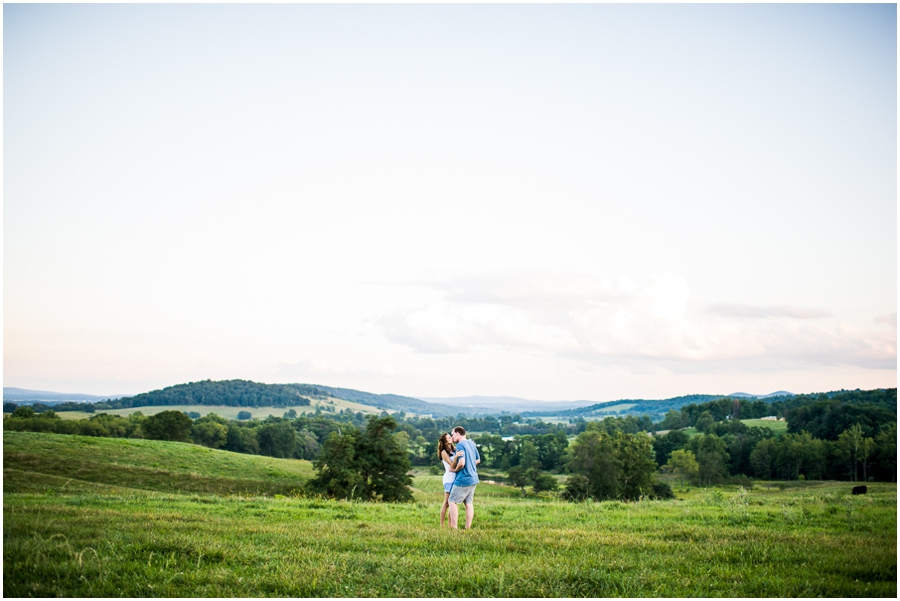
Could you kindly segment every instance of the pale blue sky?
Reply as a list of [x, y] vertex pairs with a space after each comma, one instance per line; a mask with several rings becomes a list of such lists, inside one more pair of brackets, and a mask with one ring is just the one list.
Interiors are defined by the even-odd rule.
[[302, 381], [417, 396], [511, 395], [547, 399], [657, 398], [697, 392], [798, 392], [896, 385], [897, 190], [896, 5], [4, 5], [4, 386], [93, 393], [133, 393], [191, 380], [245, 378], [266, 382]]

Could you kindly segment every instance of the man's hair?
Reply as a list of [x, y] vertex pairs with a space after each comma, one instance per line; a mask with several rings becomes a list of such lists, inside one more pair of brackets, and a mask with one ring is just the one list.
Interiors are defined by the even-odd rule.
[[466, 432], [464, 428], [460, 426], [457, 426], [453, 428], [453, 432], [455, 432], [463, 436], [466, 436]]

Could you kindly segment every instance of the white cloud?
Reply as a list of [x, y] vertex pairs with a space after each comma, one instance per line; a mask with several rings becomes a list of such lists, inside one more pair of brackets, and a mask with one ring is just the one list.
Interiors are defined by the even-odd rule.
[[897, 313], [891, 313], [891, 314], [879, 316], [874, 319], [875, 324], [886, 324], [896, 329], [897, 325]]
[[798, 319], [815, 319], [832, 317], [832, 313], [820, 309], [785, 306], [758, 306], [743, 304], [715, 304], [708, 307], [708, 312], [715, 314], [733, 317], [758, 318], [783, 317]]
[[317, 380], [333, 378], [384, 377], [391, 377], [395, 375], [395, 369], [390, 365], [381, 365], [371, 369], [351, 369], [319, 360], [303, 360], [295, 362], [278, 364], [274, 375], [282, 381], [313, 383], [321, 383]]
[[441, 298], [412, 309], [398, 309], [385, 314], [378, 322], [388, 339], [423, 353], [464, 353], [487, 349], [575, 358], [587, 362], [619, 363], [635, 366], [649, 362], [676, 370], [700, 367], [785, 369], [803, 365], [851, 365], [882, 369], [894, 368], [896, 360], [896, 333], [881, 329], [868, 331], [827, 319], [832, 314], [821, 309], [784, 306], [757, 306], [742, 304], [717, 304], [703, 311], [691, 311], [689, 287], [684, 279], [674, 274], [655, 275], [637, 283], [623, 278], [616, 285], [594, 278], [553, 275], [507, 274], [495, 276], [479, 276], [429, 284], [443, 293]]

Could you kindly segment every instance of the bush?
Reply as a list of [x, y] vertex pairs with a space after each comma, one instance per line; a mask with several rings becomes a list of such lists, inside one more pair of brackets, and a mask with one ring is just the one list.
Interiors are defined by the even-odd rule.
[[546, 491], [556, 491], [559, 486], [557, 480], [550, 474], [543, 472], [533, 478], [533, 489], [535, 493]]
[[668, 483], [662, 482], [654, 482], [652, 488], [653, 490], [652, 497], [658, 499], [671, 499], [676, 498], [671, 488]]
[[239, 411], [237, 415], [237, 419], [240, 420], [248, 420], [252, 418], [252, 413], [248, 411]]
[[11, 416], [15, 418], [30, 418], [35, 416], [35, 412], [33, 408], [29, 406], [22, 405], [15, 408]]
[[576, 474], [569, 477], [562, 493], [562, 498], [568, 501], [573, 501], [578, 502], [586, 500], [590, 497], [590, 480], [584, 475]]
[[749, 489], [753, 487], [753, 481], [747, 476], [743, 474], [727, 478], [725, 483], [730, 484], [743, 486], [744, 488]]

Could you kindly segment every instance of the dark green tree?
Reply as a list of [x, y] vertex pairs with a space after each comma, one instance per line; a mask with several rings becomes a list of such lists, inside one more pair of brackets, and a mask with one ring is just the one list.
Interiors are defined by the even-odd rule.
[[528, 483], [528, 477], [525, 469], [519, 465], [508, 469], [508, 479], [513, 486], [520, 488], [523, 494], [525, 493], [525, 487]]
[[591, 498], [591, 484], [588, 478], [580, 474], [573, 474], [567, 479], [564, 490], [562, 494], [562, 498], [568, 501], [573, 501], [577, 502], [586, 500]]
[[699, 477], [700, 485], [710, 485], [722, 482], [728, 473], [728, 465], [729, 455], [725, 441], [714, 434], [698, 435], [691, 439], [686, 448], [694, 453], [699, 467]]
[[638, 499], [643, 495], [650, 495], [652, 490], [653, 474], [657, 468], [655, 461], [650, 437], [644, 433], [626, 434], [619, 432], [613, 438], [614, 449], [619, 461], [621, 468], [619, 476], [621, 497], [628, 500]]
[[191, 432], [191, 437], [195, 443], [211, 448], [216, 449], [222, 448], [226, 445], [228, 437], [228, 427], [225, 425], [214, 420], [202, 420], [202, 418], [193, 424]]
[[534, 467], [526, 471], [526, 477], [531, 484], [535, 493], [538, 493], [544, 491], [554, 491], [558, 489], [558, 482], [552, 475], [543, 471], [536, 467]]
[[891, 423], [883, 426], [874, 439], [877, 446], [875, 461], [876, 472], [880, 480], [896, 482], [897, 468], [897, 423]]
[[708, 411], [705, 411], [700, 414], [695, 424], [696, 431], [703, 433], [715, 423], [715, 420], [712, 414]]
[[408, 474], [411, 467], [406, 449], [401, 448], [396, 437], [392, 434], [398, 423], [390, 416], [370, 418], [365, 431], [356, 444], [356, 451], [359, 473], [362, 478], [367, 498], [393, 502], [399, 501], [404, 502], [414, 500], [409, 487], [412, 483], [412, 479]]
[[608, 434], [591, 429], [580, 434], [570, 448], [569, 470], [584, 477], [588, 480], [588, 496], [597, 500], [613, 499], [618, 498], [621, 492], [621, 486], [619, 476], [623, 465], [616, 454], [612, 439]]
[[191, 428], [193, 424], [192, 420], [181, 411], [166, 410], [151, 416], [147, 417], [142, 426], [142, 430], [145, 437], [150, 439], [171, 441], [190, 442]]
[[277, 423], [265, 423], [260, 426], [257, 432], [257, 438], [261, 454], [279, 458], [289, 458], [294, 457], [297, 437], [296, 432], [289, 422], [279, 422]]
[[333, 431], [323, 445], [319, 458], [313, 463], [318, 475], [309, 483], [310, 489], [337, 498], [352, 498], [392, 502], [401, 501], [411, 501], [413, 497], [409, 489], [412, 479], [408, 474], [410, 466], [407, 450], [401, 448], [392, 433], [397, 424], [391, 416], [381, 417], [370, 417], [363, 433], [353, 429], [344, 434]]
[[26, 405], [16, 406], [11, 415], [11, 416], [15, 418], [31, 418], [35, 416], [35, 412], [33, 408]]
[[652, 443], [657, 465], [662, 466], [667, 463], [671, 454], [675, 450], [682, 449], [688, 443], [689, 439], [687, 434], [679, 430], [673, 430], [665, 434], [654, 436]]
[[333, 431], [323, 444], [320, 455], [313, 463], [318, 475], [308, 482], [308, 486], [311, 490], [322, 493], [330, 497], [344, 499], [364, 499], [365, 495], [363, 479], [357, 470], [357, 461], [355, 447], [359, 435], [358, 431], [352, 430], [343, 435]]

